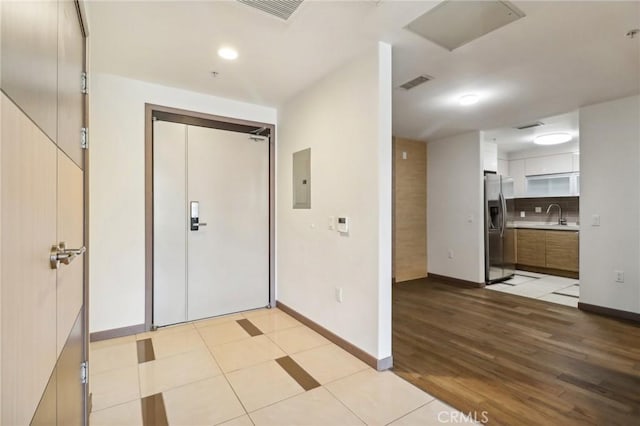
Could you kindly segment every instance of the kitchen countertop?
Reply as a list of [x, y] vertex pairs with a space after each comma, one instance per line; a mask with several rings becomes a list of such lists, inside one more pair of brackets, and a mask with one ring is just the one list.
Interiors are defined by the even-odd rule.
[[549, 230], [562, 231], [579, 231], [580, 227], [576, 222], [570, 222], [566, 225], [560, 225], [556, 222], [552, 223], [540, 222], [514, 221], [513, 226], [514, 228], [529, 229]]

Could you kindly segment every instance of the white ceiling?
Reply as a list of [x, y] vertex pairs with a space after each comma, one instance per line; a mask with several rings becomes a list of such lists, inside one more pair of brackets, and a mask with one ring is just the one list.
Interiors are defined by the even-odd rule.
[[[92, 72], [106, 72], [235, 99], [276, 107], [324, 75], [382, 40], [393, 44], [393, 120], [394, 134], [415, 139], [428, 140], [468, 131], [512, 126], [575, 110], [581, 106], [640, 92], [640, 37], [630, 40], [624, 36], [629, 29], [640, 28], [640, 1], [604, 1], [512, 2], [528, 16], [450, 52], [402, 28], [439, 2], [391, 0], [340, 1], [305, 0], [287, 23], [234, 1], [148, 1], [134, 2], [112, 1], [90, 1], [88, 7]], [[234, 62], [223, 62], [215, 53], [222, 44], [231, 44], [239, 50], [241, 56]], [[407, 92], [397, 86], [421, 74], [427, 74], [436, 78]], [[457, 102], [459, 95], [475, 92], [481, 99], [475, 106], [462, 108]], [[210, 74], [214, 70], [220, 73], [215, 79]]]
[[511, 126], [483, 131], [483, 140], [496, 143], [500, 151], [506, 153], [532, 149], [538, 146], [533, 141], [536, 136], [553, 133], [568, 133], [572, 136], [572, 140], [566, 143], [573, 143], [579, 141], [579, 118], [578, 111], [574, 111], [569, 113], [548, 117], [542, 118], [525, 123], [517, 123], [520, 125], [530, 124], [538, 121], [544, 124], [543, 125], [527, 129], [520, 130]]

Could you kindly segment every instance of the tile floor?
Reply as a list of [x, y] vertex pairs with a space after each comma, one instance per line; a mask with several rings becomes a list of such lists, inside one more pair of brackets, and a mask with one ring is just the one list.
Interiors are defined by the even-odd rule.
[[496, 284], [486, 286], [486, 289], [498, 291], [531, 298], [534, 298], [577, 308], [579, 297], [579, 283], [577, 279], [573, 279], [530, 272], [524, 271], [516, 271], [515, 275], [512, 279]]
[[472, 419], [415, 387], [389, 371], [379, 373], [279, 309], [262, 309], [160, 329], [155, 332], [92, 343], [90, 357], [90, 389], [94, 408], [90, 418], [91, 426], [112, 425], [238, 425], [432, 425], [444, 423], [474, 423]]

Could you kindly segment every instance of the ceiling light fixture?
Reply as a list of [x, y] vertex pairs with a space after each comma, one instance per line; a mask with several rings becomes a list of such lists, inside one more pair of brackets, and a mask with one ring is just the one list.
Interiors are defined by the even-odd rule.
[[563, 143], [568, 142], [573, 138], [569, 133], [550, 133], [552, 134], [541, 135], [534, 138], [534, 143], [540, 145], [554, 145]]
[[223, 47], [218, 50], [218, 55], [222, 58], [228, 60], [233, 60], [237, 59], [238, 55], [238, 53], [234, 48], [228, 47]]
[[459, 104], [463, 106], [467, 106], [475, 104], [479, 101], [479, 97], [477, 95], [473, 94], [468, 94], [459, 98]]

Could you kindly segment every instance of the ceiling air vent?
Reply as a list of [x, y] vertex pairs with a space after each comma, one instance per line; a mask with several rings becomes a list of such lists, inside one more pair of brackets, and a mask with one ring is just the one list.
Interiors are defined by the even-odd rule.
[[433, 79], [433, 77], [426, 75], [421, 75], [399, 86], [404, 89], [409, 90], [417, 86]]
[[267, 13], [280, 19], [287, 20], [295, 12], [302, 2], [304, 0], [236, 0], [239, 2]]
[[544, 123], [539, 121], [532, 123], [516, 127], [515, 128], [519, 130], [523, 130], [538, 127], [544, 125]]

